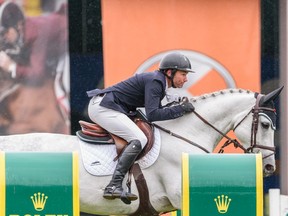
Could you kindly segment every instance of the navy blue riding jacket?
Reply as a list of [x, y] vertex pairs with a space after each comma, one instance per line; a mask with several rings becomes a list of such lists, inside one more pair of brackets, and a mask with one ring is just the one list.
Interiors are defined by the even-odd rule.
[[161, 101], [167, 93], [165, 92], [166, 86], [166, 82], [165, 75], [158, 71], [149, 72], [138, 74], [126, 80], [107, 88], [103, 89], [95, 89], [87, 92], [87, 96], [92, 97], [98, 95], [105, 94], [105, 95], [100, 104], [101, 106], [115, 110], [124, 113], [128, 115], [136, 111], [136, 108], [145, 107], [146, 115], [149, 121], [156, 121], [173, 119], [184, 115], [184, 110], [180, 105], [169, 107], [162, 108]]

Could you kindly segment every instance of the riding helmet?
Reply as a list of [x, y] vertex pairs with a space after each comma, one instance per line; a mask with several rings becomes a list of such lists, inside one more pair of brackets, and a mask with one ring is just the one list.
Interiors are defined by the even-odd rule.
[[13, 27], [17, 28], [19, 21], [24, 21], [25, 16], [24, 15], [24, 14], [18, 5], [15, 3], [7, 1], [8, 2], [4, 2], [0, 7], [0, 25], [2, 28], [6, 28]]
[[160, 60], [159, 69], [161, 70], [172, 69], [181, 70], [179, 71], [194, 72], [192, 69], [190, 61], [186, 56], [178, 52], [172, 52], [163, 57], [161, 61]]

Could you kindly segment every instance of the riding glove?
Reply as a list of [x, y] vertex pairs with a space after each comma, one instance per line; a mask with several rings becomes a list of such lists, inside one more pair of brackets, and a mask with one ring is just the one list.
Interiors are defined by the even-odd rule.
[[184, 101], [181, 105], [182, 109], [187, 113], [192, 112], [196, 109], [195, 108], [192, 104], [191, 102], [190, 104], [190, 102], [186, 100], [187, 101]]

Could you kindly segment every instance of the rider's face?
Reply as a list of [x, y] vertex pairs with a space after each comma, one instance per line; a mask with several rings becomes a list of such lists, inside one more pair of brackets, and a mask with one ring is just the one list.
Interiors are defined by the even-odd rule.
[[173, 80], [173, 81], [175, 88], [182, 88], [185, 82], [189, 81], [188, 80], [187, 78], [188, 72], [183, 71], [179, 71], [179, 69], [175, 74]]
[[6, 30], [3, 36], [4, 36], [5, 40], [6, 43], [13, 44], [17, 42], [19, 35], [16, 29], [12, 27], [10, 27], [7, 29]]

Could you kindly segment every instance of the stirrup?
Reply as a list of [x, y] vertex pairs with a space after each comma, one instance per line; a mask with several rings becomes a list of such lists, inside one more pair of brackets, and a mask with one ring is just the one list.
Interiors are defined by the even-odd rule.
[[[107, 186], [104, 191], [103, 197], [106, 199], [112, 200], [116, 198], [120, 198], [123, 191], [123, 189], [120, 191], [121, 190], [117, 191], [116, 190], [117, 190], [117, 187], [113, 186]], [[116, 193], [114, 192], [116, 191]]]
[[[122, 188], [122, 190], [118, 188], [114, 186], [110, 187], [106, 187], [104, 191], [103, 197], [106, 199], [113, 200], [117, 198], [121, 199], [125, 204], [130, 204], [132, 200], [133, 201], [138, 199], [138, 197], [136, 195], [128, 192], [125, 192]], [[118, 191], [116, 190], [118, 189]]]
[[123, 191], [120, 198], [121, 200], [122, 201], [126, 204], [131, 204], [131, 201], [134, 201], [138, 199], [138, 197], [134, 194], [126, 192], [123, 190]]

